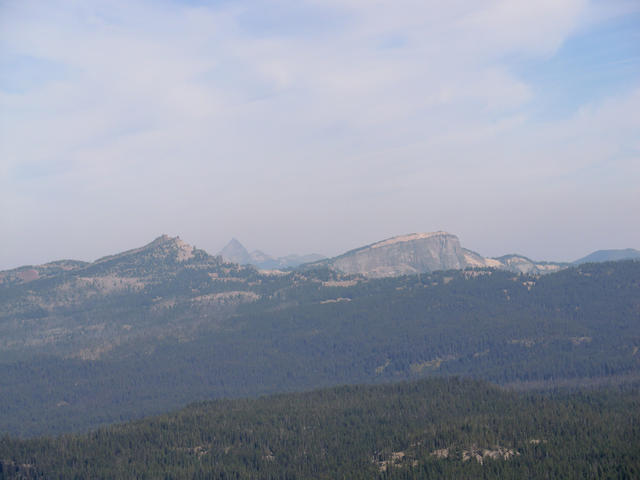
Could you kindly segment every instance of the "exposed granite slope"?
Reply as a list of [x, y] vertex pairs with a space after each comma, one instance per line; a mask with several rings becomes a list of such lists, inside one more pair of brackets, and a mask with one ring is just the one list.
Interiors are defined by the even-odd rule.
[[428, 271], [465, 268], [467, 264], [464, 252], [457, 237], [445, 232], [436, 232], [432, 233], [412, 234], [392, 238], [348, 252], [332, 260], [331, 267], [346, 273], [358, 273], [373, 277], [380, 277], [419, 273]]
[[360, 274], [370, 277], [383, 277], [423, 273], [441, 270], [476, 268], [496, 268], [521, 273], [547, 273], [564, 268], [564, 264], [536, 262], [519, 255], [509, 255], [498, 258], [486, 258], [477, 253], [462, 247], [457, 236], [443, 231], [427, 233], [417, 233], [395, 237], [347, 252], [343, 255], [311, 265], [326, 265], [333, 269], [350, 274]]

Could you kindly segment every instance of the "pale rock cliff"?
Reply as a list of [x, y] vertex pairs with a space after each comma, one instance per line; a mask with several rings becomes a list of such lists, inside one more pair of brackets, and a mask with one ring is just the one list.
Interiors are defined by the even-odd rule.
[[492, 268], [506, 270], [516, 273], [549, 273], [566, 267], [567, 265], [543, 262], [535, 262], [525, 257], [517, 255], [509, 255], [498, 258], [486, 258], [477, 253], [462, 247], [457, 236], [443, 231], [427, 233], [417, 233], [395, 237], [353, 250], [337, 257], [308, 265], [312, 267], [325, 265], [333, 269], [350, 274], [360, 274], [370, 277], [384, 277], [424, 273], [440, 270], [475, 268]]
[[462, 248], [457, 236], [440, 231], [432, 233], [422, 233], [399, 236], [351, 251], [333, 259], [329, 263], [332, 268], [351, 274], [359, 273], [372, 277], [381, 277], [420, 273], [437, 270], [462, 269], [468, 266], [466, 258], [469, 253]]

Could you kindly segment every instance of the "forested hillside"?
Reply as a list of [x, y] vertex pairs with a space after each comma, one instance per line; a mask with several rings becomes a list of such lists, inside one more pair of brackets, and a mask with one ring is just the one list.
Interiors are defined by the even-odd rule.
[[454, 379], [427, 380], [381, 386], [348, 386], [299, 394], [278, 395], [256, 399], [226, 400], [196, 404], [175, 413], [103, 429], [87, 434], [19, 441], [6, 438], [0, 440], [0, 478], [88, 479], [93, 478], [194, 478], [315, 479], [502, 478], [631, 479], [640, 476], [640, 393], [637, 388], [576, 393], [520, 394], [502, 391], [486, 383]]
[[[194, 401], [304, 390], [339, 384], [382, 382], [431, 376], [464, 375], [519, 387], [629, 382], [640, 375], [640, 263], [633, 261], [584, 265], [545, 276], [523, 275], [491, 270], [451, 271], [376, 280], [353, 276], [336, 277], [336, 273], [324, 270], [268, 275], [215, 260], [195, 252], [186, 264], [160, 262], [162, 278], [145, 259], [131, 268], [119, 258], [109, 258], [100, 266], [78, 267], [112, 275], [125, 271], [144, 280], [138, 288], [84, 295], [75, 306], [54, 306], [37, 316], [20, 317], [19, 312], [28, 312], [34, 296], [66, 292], [54, 286], [84, 278], [87, 273], [67, 273], [64, 280], [52, 278], [8, 285], [1, 289], [3, 304], [14, 308], [0, 316], [4, 330], [18, 333], [24, 323], [37, 331], [39, 323], [58, 322], [69, 327], [55, 341], [4, 347], [0, 376], [0, 431], [23, 436], [74, 431], [167, 411]], [[88, 338], [82, 332], [84, 322], [105, 326]]]

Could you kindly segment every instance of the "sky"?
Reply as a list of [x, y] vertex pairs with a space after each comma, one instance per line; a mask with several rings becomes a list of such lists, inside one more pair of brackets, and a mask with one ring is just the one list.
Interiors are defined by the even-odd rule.
[[316, 252], [330, 256], [395, 235], [442, 230], [457, 234], [463, 246], [490, 257], [516, 252], [538, 260], [571, 261], [600, 248], [640, 248], [640, 3], [636, 0], [490, 0], [475, 2], [456, 0], [257, 0], [253, 1], [159, 0], [0, 0], [0, 270], [66, 258], [89, 260], [146, 244], [161, 234], [169, 234], [215, 254], [234, 236], [247, 247], [276, 255]]

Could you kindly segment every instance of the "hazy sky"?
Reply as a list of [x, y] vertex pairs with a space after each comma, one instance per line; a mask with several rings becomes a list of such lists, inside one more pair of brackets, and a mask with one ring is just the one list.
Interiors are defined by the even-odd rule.
[[394, 235], [442, 229], [457, 234], [463, 245], [489, 257], [518, 251], [535, 259], [572, 260], [599, 248], [640, 248], [640, 1], [603, 0], [405, 1], [341, 0], [169, 1], [0, 0], [0, 269], [64, 258], [89, 260], [147, 243], [164, 232], [215, 254], [234, 235], [248, 247], [276, 254], [321, 252], [329, 256]]

